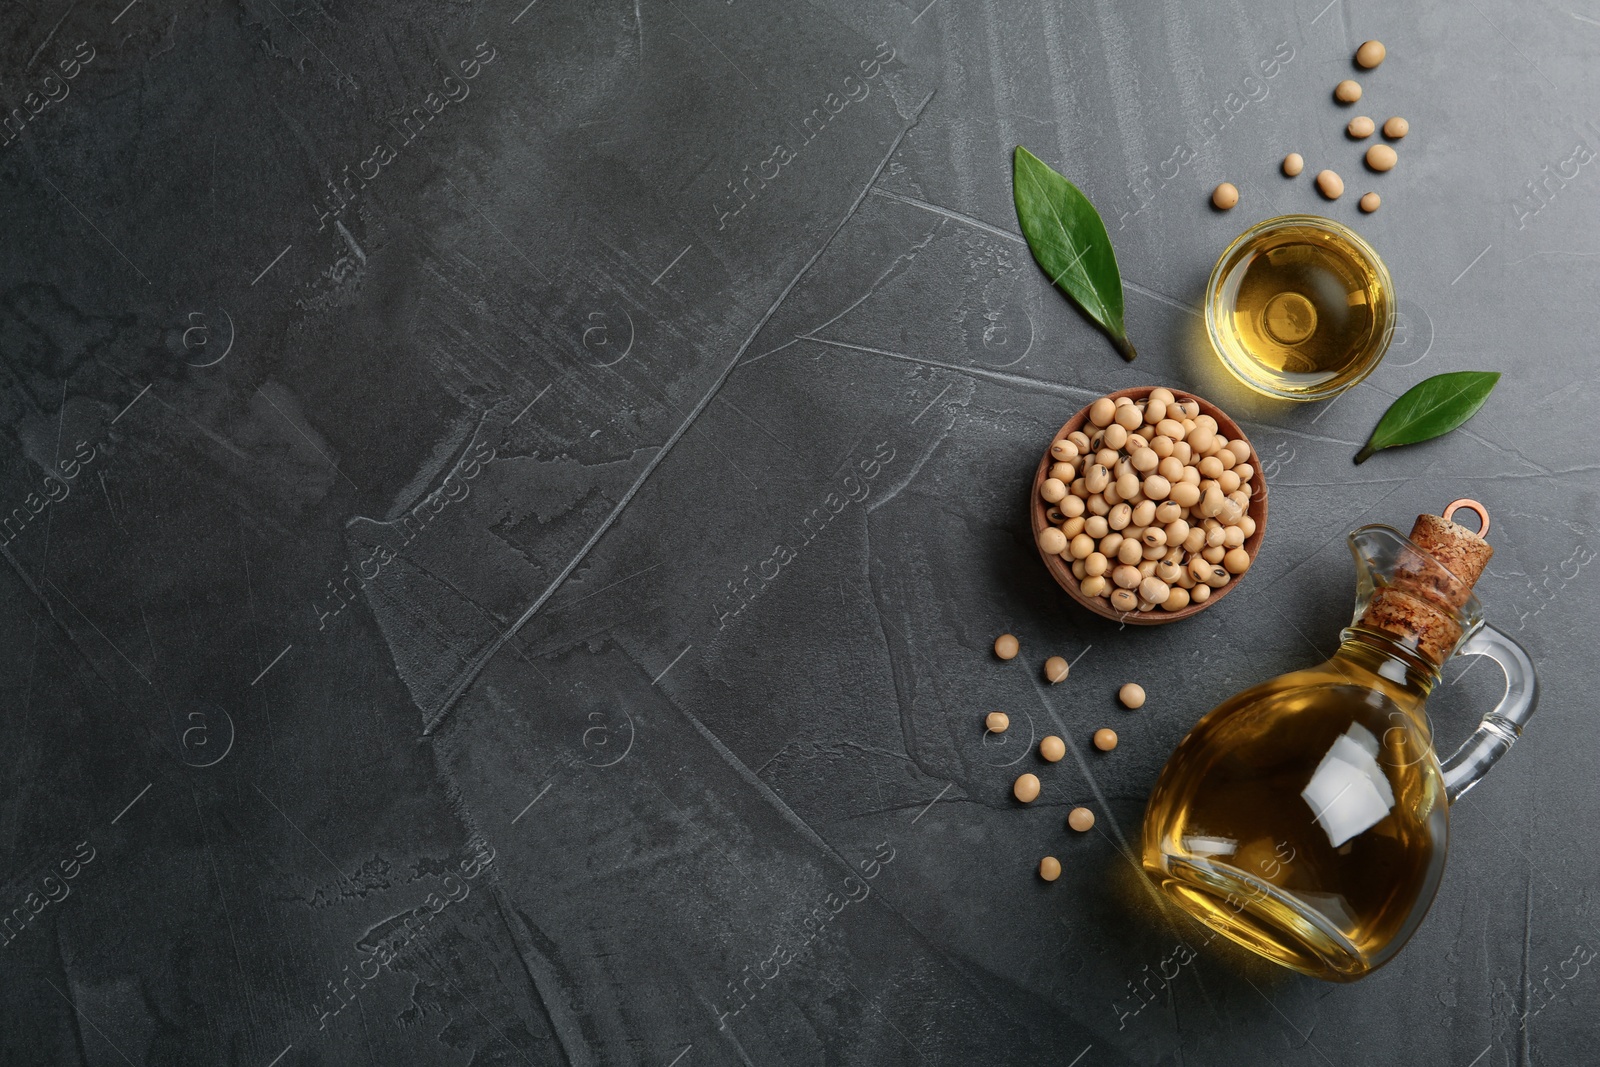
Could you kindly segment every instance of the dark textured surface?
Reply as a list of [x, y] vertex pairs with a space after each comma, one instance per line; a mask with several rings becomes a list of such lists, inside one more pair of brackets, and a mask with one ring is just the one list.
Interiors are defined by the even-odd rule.
[[[1600, 14], [1487, 0], [1458, 5], [1264, 4], [643, 0], [351, 4], [314, 0], [15, 2], [4, 11], [0, 96], [21, 127], [0, 150], [1, 514], [16, 516], [3, 548], [5, 948], [0, 953], [0, 1062], [7, 1064], [1152, 1064], [1584, 1064], [1600, 1037], [1593, 708], [1597, 497], [1594, 351]], [[1354, 987], [1324, 986], [1212, 945], [1166, 982], [1184, 919], [1161, 914], [1129, 862], [1146, 795], [1167, 753], [1201, 712], [1240, 686], [1328, 653], [1349, 610], [1352, 571], [1339, 534], [1364, 520], [1400, 524], [1465, 494], [1490, 504], [1497, 554], [1479, 588], [1488, 609], [1540, 662], [1545, 702], [1524, 742], [1456, 812], [1452, 860], [1431, 916], [1396, 963]], [[1218, 610], [1152, 632], [1123, 631], [1077, 611], [1047, 579], [1028, 537], [1023, 497], [1039, 450], [1072, 409], [1097, 392], [1152, 381], [1197, 389], [1246, 424], [1270, 477], [1273, 518], [1256, 570]], [[1207, 352], [1195, 306], [1214, 257], [1249, 222], [1296, 209], [1352, 220], [1388, 260], [1402, 298], [1403, 334], [1371, 380], [1330, 404], [1289, 409], [1244, 396]], [[1079, 183], [1105, 214], [1128, 282], [1128, 323], [1142, 359], [1127, 366], [1032, 266], [1010, 207], [1009, 150], [1020, 141]], [[1429, 372], [1509, 371], [1483, 413], [1448, 439], [1349, 463], [1389, 400]], [[1366, 36], [1390, 46], [1357, 112], [1412, 120], [1395, 172], [1367, 175], [1329, 93]], [[1448, 745], [1500, 691], [1497, 672], [1451, 666], [1432, 713]], [[1008, 799], [1024, 743], [1050, 731], [1074, 743], [1027, 811]], [[1326, 164], [1343, 172], [1349, 195], [1327, 206], [1308, 182]], [[983, 743], [981, 714], [999, 707], [1017, 723], [1003, 746]], [[1052, 652], [1077, 659], [1070, 682], [1046, 690], [1038, 666]], [[1101, 813], [1095, 833], [1068, 834], [1062, 816], [1079, 802]], [[1002, 666], [987, 650], [1003, 629], [1023, 638], [1021, 660]], [[1152, 693], [1138, 714], [1111, 699], [1132, 678]], [[1206, 204], [1224, 177], [1243, 193], [1226, 216]], [[1110, 756], [1082, 744], [1107, 723], [1124, 739]], [[1031, 874], [1046, 851], [1067, 869], [1050, 887]], [[1274, 171], [1292, 148], [1309, 160], [1298, 183]], [[1385, 199], [1370, 219], [1353, 202], [1369, 187]]]

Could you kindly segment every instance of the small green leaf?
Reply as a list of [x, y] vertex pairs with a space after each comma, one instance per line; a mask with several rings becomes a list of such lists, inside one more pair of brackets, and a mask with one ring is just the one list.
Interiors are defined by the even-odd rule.
[[1362, 463], [1378, 450], [1432, 439], [1455, 429], [1467, 421], [1482, 407], [1501, 375], [1497, 372], [1464, 371], [1435, 375], [1415, 385], [1394, 402], [1379, 422], [1365, 446], [1353, 457], [1356, 464]]
[[1104, 329], [1125, 359], [1132, 361], [1137, 354], [1125, 335], [1122, 285], [1115, 255], [1102, 219], [1088, 199], [1072, 182], [1048, 166], [1020, 145], [1014, 150], [1014, 198], [1020, 226], [1036, 261], [1055, 284]]

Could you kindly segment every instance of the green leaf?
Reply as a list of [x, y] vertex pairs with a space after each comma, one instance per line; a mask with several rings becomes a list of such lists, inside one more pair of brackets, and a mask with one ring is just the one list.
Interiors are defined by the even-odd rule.
[[1455, 429], [1467, 421], [1482, 407], [1501, 375], [1497, 372], [1464, 371], [1435, 375], [1415, 385], [1394, 402], [1379, 422], [1365, 446], [1353, 457], [1356, 464], [1362, 463], [1378, 450], [1432, 439]]
[[1137, 354], [1125, 335], [1122, 284], [1113, 248], [1101, 217], [1082, 191], [1019, 144], [1014, 153], [1014, 198], [1020, 226], [1035, 259], [1051, 280], [1104, 329], [1125, 359], [1132, 361]]

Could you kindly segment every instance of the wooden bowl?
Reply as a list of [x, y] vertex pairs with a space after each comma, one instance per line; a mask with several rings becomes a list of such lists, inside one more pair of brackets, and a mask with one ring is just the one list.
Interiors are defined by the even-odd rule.
[[[1070, 562], [1061, 556], [1047, 556], [1041, 551], [1046, 568], [1072, 599], [1093, 613], [1118, 622], [1136, 625], [1157, 625], [1185, 619], [1217, 603], [1241, 583], [1248, 571], [1214, 592], [1206, 601], [1169, 612], [1159, 608], [1149, 611], [1119, 612], [1105, 598], [1083, 595], [1072, 573]], [[1247, 461], [1255, 468], [1250, 503], [1246, 513], [1256, 522], [1256, 529], [1243, 545], [1253, 565], [1264, 536], [1267, 518], [1267, 487], [1260, 459], [1252, 444]], [[1030, 503], [1031, 525], [1037, 547], [1039, 535], [1050, 523], [1046, 513], [1050, 505], [1040, 496], [1040, 489], [1054, 461], [1047, 445], [1031, 486]], [[1201, 413], [1211, 416], [1217, 423], [1219, 433], [1230, 441], [1248, 441], [1239, 426], [1220, 409], [1203, 398], [1172, 388], [1173, 395], [1180, 401], [1196, 401]], [[1090, 407], [1086, 406], [1063, 425], [1051, 439], [1050, 444], [1086, 426]], [[1156, 387], [1147, 386], [1121, 390], [1107, 395], [1113, 400], [1124, 396], [1136, 401], [1146, 398]]]

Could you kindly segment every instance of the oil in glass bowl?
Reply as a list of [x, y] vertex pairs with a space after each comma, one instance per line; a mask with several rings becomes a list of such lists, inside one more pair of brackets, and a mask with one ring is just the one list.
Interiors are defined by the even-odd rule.
[[1346, 226], [1320, 216], [1292, 215], [1266, 220], [1242, 234], [1222, 253], [1207, 287], [1206, 320], [1211, 342], [1225, 366], [1249, 388], [1279, 398], [1306, 401], [1326, 399], [1355, 385], [1375, 369], [1391, 341], [1395, 317], [1395, 300], [1391, 275], [1371, 246]]

